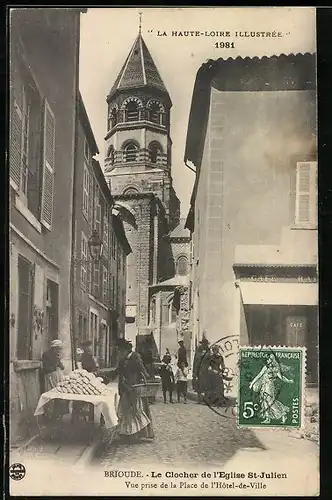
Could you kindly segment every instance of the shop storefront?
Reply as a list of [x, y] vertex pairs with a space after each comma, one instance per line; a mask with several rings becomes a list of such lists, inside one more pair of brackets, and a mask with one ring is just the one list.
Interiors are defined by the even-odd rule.
[[270, 345], [305, 346], [307, 350], [307, 384], [314, 386], [318, 384], [318, 294], [317, 271], [316, 266], [270, 266], [234, 266], [236, 285], [240, 290], [240, 295], [242, 316], [241, 327], [245, 331], [240, 333], [247, 338], [250, 345]]

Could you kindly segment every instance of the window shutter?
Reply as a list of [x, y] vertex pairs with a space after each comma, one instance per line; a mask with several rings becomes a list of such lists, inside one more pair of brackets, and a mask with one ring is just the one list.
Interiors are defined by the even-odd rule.
[[54, 115], [47, 101], [45, 100], [44, 112], [43, 135], [43, 180], [42, 189], [41, 212], [41, 222], [47, 229], [51, 230], [52, 226], [54, 191], [55, 152], [55, 120]]
[[296, 203], [295, 224], [300, 225], [315, 225], [317, 222], [317, 162], [297, 162], [296, 183]]
[[12, 101], [11, 119], [10, 142], [10, 177], [14, 184], [17, 189], [20, 189], [21, 179], [21, 163], [22, 141], [22, 115], [17, 103], [14, 98]]

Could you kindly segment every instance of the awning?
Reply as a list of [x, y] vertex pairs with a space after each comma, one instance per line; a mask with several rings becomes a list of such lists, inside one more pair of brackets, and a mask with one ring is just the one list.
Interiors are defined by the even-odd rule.
[[318, 305], [318, 283], [270, 283], [248, 282], [239, 282], [243, 303], [249, 305], [303, 305], [314, 306]]

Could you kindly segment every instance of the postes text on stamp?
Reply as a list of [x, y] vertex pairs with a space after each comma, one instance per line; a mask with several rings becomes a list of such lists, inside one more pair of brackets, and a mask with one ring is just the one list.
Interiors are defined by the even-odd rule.
[[239, 350], [239, 384], [238, 407], [238, 427], [279, 427], [300, 428], [304, 422], [303, 416], [305, 383], [305, 356], [306, 352], [304, 347], [267, 346], [247, 347], [242, 346]]

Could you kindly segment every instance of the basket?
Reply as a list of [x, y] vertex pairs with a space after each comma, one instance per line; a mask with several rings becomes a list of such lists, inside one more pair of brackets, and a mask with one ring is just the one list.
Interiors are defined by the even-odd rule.
[[157, 393], [160, 386], [160, 383], [156, 382], [148, 382], [145, 384], [136, 384], [132, 386], [132, 388], [139, 397], [152, 397], [156, 396]]

